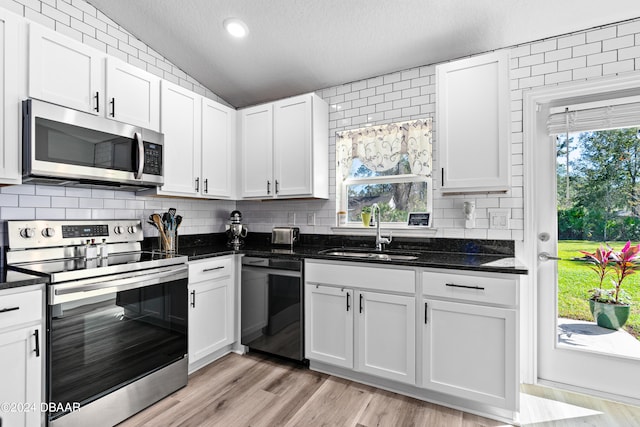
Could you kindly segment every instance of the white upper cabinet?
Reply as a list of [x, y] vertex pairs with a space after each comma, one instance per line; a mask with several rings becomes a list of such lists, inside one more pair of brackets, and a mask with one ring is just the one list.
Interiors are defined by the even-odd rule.
[[89, 46], [36, 24], [29, 23], [29, 51], [28, 96], [70, 108], [153, 130], [159, 130], [160, 102], [160, 78], [141, 69], [107, 55]]
[[201, 193], [202, 197], [225, 199], [235, 197], [235, 178], [233, 174], [235, 162], [236, 118], [236, 111], [217, 102], [204, 98], [202, 98], [202, 139], [201, 162], [201, 174], [202, 180]]
[[247, 198], [294, 198], [299, 197], [328, 198], [328, 105], [315, 94], [307, 94], [245, 109], [241, 113], [241, 153], [242, 187], [241, 196]]
[[128, 63], [109, 57], [106, 61], [106, 111], [107, 117], [130, 124], [154, 130], [159, 130], [160, 114], [160, 78]]
[[30, 23], [29, 28], [29, 56], [28, 91], [29, 97], [46, 101], [96, 115], [101, 114], [104, 108], [103, 99], [104, 90], [102, 85], [103, 79], [103, 65], [104, 55], [99, 55], [98, 51], [84, 44], [36, 24]]
[[2, 64], [0, 68], [0, 123], [2, 123], [2, 132], [0, 136], [0, 184], [21, 184], [21, 148], [20, 129], [21, 119], [19, 105], [25, 94], [19, 89], [24, 86], [24, 70], [22, 70], [19, 50], [20, 42], [24, 40], [19, 37], [19, 30], [20, 22], [19, 18], [3, 10], [0, 10], [0, 57]]
[[507, 191], [510, 187], [510, 112], [509, 59], [507, 52], [496, 52], [443, 64], [436, 67], [436, 100], [437, 116], [436, 121], [438, 148], [443, 192], [480, 192]]
[[161, 117], [160, 130], [164, 135], [164, 184], [157, 192], [157, 194], [196, 197], [200, 192], [201, 183], [199, 174], [201, 147], [201, 99], [199, 95], [167, 81], [162, 81], [161, 90]]
[[272, 104], [266, 104], [255, 107], [248, 108], [241, 111], [241, 157], [240, 161], [242, 184], [241, 196], [248, 198], [256, 197], [271, 198], [275, 192], [272, 175], [273, 143], [273, 111]]

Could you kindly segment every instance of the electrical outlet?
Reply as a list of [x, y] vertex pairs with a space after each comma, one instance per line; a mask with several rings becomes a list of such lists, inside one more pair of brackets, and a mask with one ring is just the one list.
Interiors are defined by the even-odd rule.
[[491, 229], [509, 229], [510, 210], [506, 209], [488, 209], [489, 217], [489, 224]]
[[289, 212], [288, 215], [288, 224], [291, 225], [295, 225], [295, 221], [296, 217], [295, 212]]
[[311, 212], [307, 214], [307, 225], [311, 225], [311, 226], [315, 225], [315, 212]]

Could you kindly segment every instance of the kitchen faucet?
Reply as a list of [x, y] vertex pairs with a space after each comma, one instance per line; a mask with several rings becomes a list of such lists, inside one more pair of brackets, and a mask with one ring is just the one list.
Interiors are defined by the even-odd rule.
[[[391, 231], [388, 237], [382, 237], [380, 229], [380, 214], [381, 214], [379, 205], [377, 203], [373, 203], [371, 210], [371, 213], [376, 222], [376, 250], [381, 251], [383, 250], [383, 245], [391, 243], [392, 239]], [[377, 211], [377, 218], [376, 215], [376, 209]]]

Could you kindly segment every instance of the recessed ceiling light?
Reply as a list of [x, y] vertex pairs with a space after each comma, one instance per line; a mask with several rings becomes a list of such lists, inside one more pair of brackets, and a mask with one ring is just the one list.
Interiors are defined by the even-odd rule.
[[244, 22], [239, 19], [235, 18], [229, 18], [224, 21], [223, 25], [229, 34], [237, 38], [242, 38], [246, 36], [249, 31], [247, 26]]

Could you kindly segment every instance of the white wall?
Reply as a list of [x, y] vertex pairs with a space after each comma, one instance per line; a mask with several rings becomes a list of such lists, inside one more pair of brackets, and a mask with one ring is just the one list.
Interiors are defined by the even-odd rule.
[[[434, 180], [434, 225], [437, 229], [436, 237], [508, 239], [519, 241], [524, 239], [522, 99], [523, 92], [532, 88], [640, 71], [640, 19], [629, 22], [592, 29], [510, 48], [512, 147], [512, 190], [505, 194], [442, 196], [439, 191], [440, 183], [437, 175]], [[341, 108], [330, 108], [330, 181], [335, 183], [335, 132], [363, 127], [370, 117], [370, 123], [379, 124], [429, 117], [435, 118], [435, 65], [429, 65], [324, 89], [318, 92], [328, 103]], [[296, 212], [296, 221], [304, 232], [330, 233], [336, 217], [335, 190], [331, 184], [330, 201], [250, 202], [239, 202], [238, 206], [254, 229], [269, 230], [272, 224], [288, 224], [288, 212]], [[490, 230], [488, 220], [488, 208], [506, 208], [511, 212], [510, 230]], [[476, 200], [476, 229], [464, 229], [462, 206], [463, 200]], [[316, 212], [316, 227], [306, 226], [308, 212]], [[434, 170], [439, 170], [438, 153], [434, 150]], [[434, 132], [434, 147], [436, 147], [438, 134]]]

